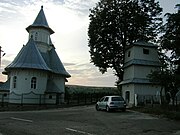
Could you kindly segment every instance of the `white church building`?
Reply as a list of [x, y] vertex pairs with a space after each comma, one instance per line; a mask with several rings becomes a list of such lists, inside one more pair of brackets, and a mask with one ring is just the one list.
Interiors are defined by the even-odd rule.
[[53, 45], [50, 37], [54, 32], [49, 26], [47, 21], [43, 10], [43, 6], [42, 6], [35, 20], [32, 25], [29, 25], [26, 29], [29, 34], [29, 39], [26, 45], [24, 45], [13, 61], [5, 68], [3, 74], [8, 76], [7, 82], [4, 84], [6, 88], [9, 87], [9, 103], [13, 103], [36, 104], [59, 104], [64, 102], [65, 82], [67, 82], [67, 78], [71, 77], [69, 73], [65, 69], [57, 53], [56, 54], [55, 46]]
[[139, 41], [135, 43], [126, 48], [125, 55], [124, 72], [123, 80], [120, 84], [122, 87], [122, 95], [126, 101], [129, 105], [130, 106], [136, 105], [137, 104], [138, 96], [158, 96], [160, 92], [161, 88], [159, 85], [156, 85], [150, 81], [148, 77], [147, 77], [151, 72], [155, 70], [159, 70], [161, 66], [159, 59], [157, 50], [157, 46], [151, 43], [148, 43], [143, 41]]

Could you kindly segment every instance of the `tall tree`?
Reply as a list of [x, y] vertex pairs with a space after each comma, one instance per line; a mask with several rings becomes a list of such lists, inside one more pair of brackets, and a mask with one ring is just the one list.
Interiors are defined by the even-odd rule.
[[[175, 66], [173, 69], [175, 68], [178, 73], [180, 74], [180, 8], [179, 8], [177, 13], [171, 13], [173, 14], [168, 13], [166, 14], [167, 20], [166, 24], [164, 26], [164, 35], [160, 38], [162, 39], [161, 42], [162, 49], [166, 49], [164, 50], [169, 51], [169, 55], [171, 60], [171, 64]], [[175, 5], [178, 7], [180, 7], [180, 5]]]
[[105, 73], [108, 68], [112, 68], [115, 74], [118, 78], [118, 81], [122, 81], [123, 75], [123, 69], [125, 50], [126, 47], [139, 40], [152, 41], [156, 40], [157, 35], [160, 27], [162, 23], [162, 19], [160, 17], [162, 10], [158, 2], [155, 2], [155, 0], [100, 0], [94, 8], [90, 9], [90, 22], [88, 31], [89, 41], [88, 45], [90, 49], [91, 62], [99, 68], [100, 72]]
[[161, 38], [161, 48], [167, 52], [169, 59], [170, 60], [165, 62], [169, 65], [166, 69], [167, 70], [169, 70], [171, 78], [172, 78], [170, 82], [169, 80], [168, 86], [169, 92], [171, 92], [172, 97], [173, 101], [173, 105], [174, 103], [175, 98], [177, 91], [178, 93], [178, 88], [180, 88], [180, 9], [180, 5], [175, 5], [178, 7], [178, 11], [175, 13], [171, 13], [173, 14], [167, 13], [165, 16], [167, 17], [167, 21], [164, 26], [164, 33], [162, 37]]

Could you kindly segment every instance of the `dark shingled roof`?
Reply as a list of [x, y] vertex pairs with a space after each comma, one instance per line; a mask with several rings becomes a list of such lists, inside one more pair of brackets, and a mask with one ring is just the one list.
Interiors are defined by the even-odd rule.
[[161, 61], [155, 61], [145, 60], [137, 59], [133, 59], [125, 63], [123, 67], [124, 67], [124, 68], [129, 66], [132, 65], [142, 65], [151, 66], [158, 67], [162, 66], [160, 62]]
[[158, 47], [158, 46], [152, 43], [144, 41], [138, 41], [132, 44], [138, 46], [151, 47]]
[[10, 64], [4, 69], [8, 71], [9, 69], [16, 68], [22, 68], [37, 69], [49, 71], [51, 71], [51, 70], [47, 65], [40, 53], [37, 47], [35, 41], [34, 43], [33, 38], [30, 38], [27, 44], [24, 46], [22, 48], [11, 64]]
[[55, 50], [55, 48], [54, 48], [50, 50], [49, 53], [49, 63], [50, 61], [49, 66], [50, 64], [50, 69], [55, 73], [65, 75], [67, 77], [72, 77], [70, 75], [65, 69], [62, 63]]
[[17, 68], [26, 69], [35, 69], [44, 70], [52, 72], [56, 74], [58, 74], [62, 75], [66, 77], [71, 77], [70, 75], [65, 69], [61, 61], [56, 52], [54, 47], [49, 51], [46, 53], [40, 53], [40, 52], [37, 47], [36, 42], [32, 39], [34, 38], [30, 38], [28, 42], [21, 50], [11, 64], [10, 64], [4, 69], [7, 71], [11, 69]]
[[47, 21], [43, 10], [43, 6], [41, 6], [41, 9], [36, 18], [33, 24], [27, 27], [26, 30], [29, 32], [30, 29], [33, 28], [39, 28], [37, 27], [48, 29], [51, 34], [55, 33], [54, 32], [49, 26]]
[[141, 40], [140, 40], [136, 42], [135, 42], [130, 45], [126, 46], [126, 50], [134, 46], [147, 47], [153, 48], [157, 48], [158, 46], [152, 43]]
[[120, 85], [127, 84], [152, 84], [152, 81], [151, 83], [149, 79], [137, 78], [131, 78], [133, 79], [122, 80], [124, 81], [120, 82]]

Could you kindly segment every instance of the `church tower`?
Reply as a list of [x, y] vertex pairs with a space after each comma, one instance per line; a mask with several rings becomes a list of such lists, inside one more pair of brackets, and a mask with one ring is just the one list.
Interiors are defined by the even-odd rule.
[[[65, 69], [59, 57], [55, 50], [55, 48], [51, 41], [50, 37], [54, 32], [49, 26], [47, 21], [43, 9], [42, 5], [41, 8], [35, 20], [32, 25], [28, 26], [26, 29], [29, 34], [29, 38], [27, 44], [23, 46], [18, 54], [12, 62], [5, 69], [5, 74], [7, 74], [10, 82], [10, 93], [9, 102], [12, 103], [21, 103], [21, 102], [29, 104], [39, 104], [39, 102], [46, 104], [58, 104], [64, 102], [65, 84], [67, 80], [66, 78], [70, 77], [70, 75]], [[20, 98], [19, 95], [21, 96], [21, 100], [17, 100]], [[22, 98], [23, 95], [23, 100]]]
[[54, 32], [49, 26], [47, 21], [43, 10], [43, 6], [41, 6], [41, 9], [36, 18], [33, 24], [27, 27], [26, 30], [28, 31], [29, 35], [29, 40], [32, 36], [33, 38], [33, 39], [36, 43], [38, 47], [41, 52], [45, 52], [45, 54], [48, 50], [50, 46], [51, 45], [52, 45], [50, 37], [50, 35], [54, 33]]
[[125, 99], [130, 106], [135, 104], [136, 96], [140, 95], [142, 96], [146, 96], [155, 95], [160, 92], [160, 88], [161, 89], [159, 85], [153, 85], [153, 83], [149, 81], [148, 77], [147, 77], [152, 71], [159, 70], [161, 65], [159, 59], [158, 60], [157, 46], [151, 43], [148, 43], [143, 41], [139, 41], [135, 43], [127, 48], [125, 52], [125, 56], [124, 71], [123, 81], [119, 84], [122, 86], [122, 94]]

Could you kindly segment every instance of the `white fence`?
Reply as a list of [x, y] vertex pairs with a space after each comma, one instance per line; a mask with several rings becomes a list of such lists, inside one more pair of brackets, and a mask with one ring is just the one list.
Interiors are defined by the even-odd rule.
[[58, 95], [59, 94], [37, 94], [32, 92], [28, 93], [19, 94], [12, 92], [10, 93], [0, 93], [0, 100], [1, 106], [2, 106], [9, 103], [14, 104], [22, 104], [20, 105], [27, 104], [35, 104], [39, 105], [44, 104], [56, 104], [64, 101], [65, 100], [60, 98], [64, 98], [63, 93]]

